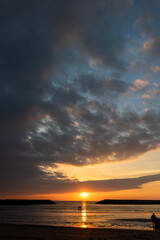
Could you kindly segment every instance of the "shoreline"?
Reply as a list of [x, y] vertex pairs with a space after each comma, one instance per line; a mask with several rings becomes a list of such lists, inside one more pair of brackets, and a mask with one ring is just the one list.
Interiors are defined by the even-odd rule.
[[14, 224], [10, 224], [0, 223], [0, 239], [11, 240], [9, 239], [17, 240], [21, 239], [30, 240], [30, 239], [35, 240], [55, 240], [53, 239], [58, 240], [56, 239], [63, 240], [99, 240], [129, 240], [127, 239], [134, 240], [141, 240], [145, 239], [149, 240], [150, 239], [159, 240], [160, 238], [160, 231], [142, 230], [120, 229], [114, 229], [110, 228], [106, 229], [98, 228], [91, 228], [69, 227], [58, 226], [36, 225], [32, 225]]

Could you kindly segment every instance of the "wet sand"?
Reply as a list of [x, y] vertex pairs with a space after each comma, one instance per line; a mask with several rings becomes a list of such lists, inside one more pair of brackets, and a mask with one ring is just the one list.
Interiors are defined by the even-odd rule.
[[10, 224], [0, 224], [0, 240], [148, 240], [152, 239], [153, 240], [159, 240], [160, 238], [160, 231], [153, 231], [133, 230], [126, 230], [112, 229], [84, 228], [75, 228], [63, 227], [41, 226], [24, 225]]

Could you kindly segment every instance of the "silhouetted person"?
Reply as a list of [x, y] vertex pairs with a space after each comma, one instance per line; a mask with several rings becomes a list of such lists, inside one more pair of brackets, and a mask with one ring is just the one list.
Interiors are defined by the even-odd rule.
[[154, 225], [153, 225], [155, 230], [156, 230], [160, 229], [160, 218], [157, 218], [154, 213], [153, 213], [151, 217], [151, 221], [152, 221]]
[[151, 217], [151, 219], [153, 222], [156, 218], [155, 214], [153, 213]]
[[78, 210], [81, 211], [82, 209], [82, 207], [80, 206], [78, 206]]

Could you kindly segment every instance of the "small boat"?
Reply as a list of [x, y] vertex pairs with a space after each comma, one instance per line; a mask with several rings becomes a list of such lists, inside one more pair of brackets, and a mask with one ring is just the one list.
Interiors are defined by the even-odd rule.
[[156, 217], [154, 213], [153, 213], [151, 217], [151, 221], [153, 222], [153, 226], [155, 230], [160, 230], [160, 218]]

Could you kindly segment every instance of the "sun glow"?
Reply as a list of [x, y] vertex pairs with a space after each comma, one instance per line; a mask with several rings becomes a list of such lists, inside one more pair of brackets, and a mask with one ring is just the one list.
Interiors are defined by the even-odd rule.
[[81, 195], [83, 197], [87, 197], [88, 194], [86, 192], [82, 192]]

